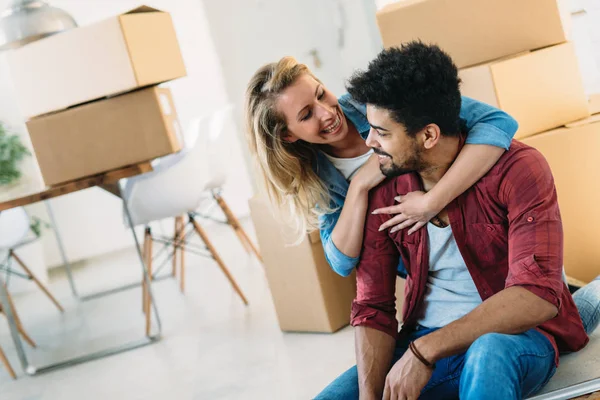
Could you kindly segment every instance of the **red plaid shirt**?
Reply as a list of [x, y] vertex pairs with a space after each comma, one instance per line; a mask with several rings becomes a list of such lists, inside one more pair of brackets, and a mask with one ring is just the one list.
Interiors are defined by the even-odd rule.
[[[447, 207], [450, 222], [455, 240], [480, 295], [483, 301], [506, 288], [520, 286], [555, 305], [559, 310], [557, 316], [537, 327], [551, 342], [557, 353], [564, 351], [576, 351], [584, 347], [589, 340], [584, 330], [578, 311], [562, 278], [563, 252], [563, 230], [553, 177], [545, 159], [538, 151], [514, 140], [510, 149], [505, 153], [489, 173]], [[372, 210], [388, 206], [391, 198], [417, 190], [423, 190], [421, 181], [417, 174], [407, 174], [387, 181], [371, 192], [362, 255], [357, 270], [357, 296], [352, 305], [352, 325], [372, 327], [395, 337], [399, 326], [395, 316], [395, 287], [398, 258], [402, 257], [408, 272], [405, 288], [405, 299], [403, 313], [404, 327], [414, 326], [424, 298], [429, 266], [427, 229], [422, 229], [410, 236], [403, 230], [390, 234], [388, 230], [378, 231], [379, 226], [392, 217], [388, 215], [371, 215]]]

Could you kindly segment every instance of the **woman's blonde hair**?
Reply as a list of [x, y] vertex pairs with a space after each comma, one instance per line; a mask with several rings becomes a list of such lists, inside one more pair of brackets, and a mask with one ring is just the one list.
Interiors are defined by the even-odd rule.
[[301, 140], [291, 143], [283, 139], [287, 130], [285, 118], [278, 112], [276, 103], [279, 95], [305, 73], [319, 81], [310, 71], [307, 66], [298, 62], [292, 57], [285, 57], [278, 61], [265, 65], [254, 74], [247, 87], [245, 108], [248, 139], [250, 146], [265, 180], [266, 187], [271, 200], [294, 221], [299, 241], [305, 232], [319, 228], [318, 218], [321, 214], [331, 212], [330, 197], [325, 185], [312, 168], [317, 156], [317, 147]]

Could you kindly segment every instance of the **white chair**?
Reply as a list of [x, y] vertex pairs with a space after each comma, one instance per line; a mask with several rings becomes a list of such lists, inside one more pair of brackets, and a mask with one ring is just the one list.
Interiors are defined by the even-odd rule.
[[[183, 293], [185, 285], [184, 251], [195, 251], [195, 247], [188, 242], [189, 235], [196, 232], [205, 244], [210, 256], [214, 259], [244, 303], [247, 304], [247, 300], [209, 239], [205, 231], [198, 222], [197, 217], [204, 217], [195, 211], [208, 200], [220, 206], [224, 213], [228, 223], [232, 226], [247, 251], [252, 252], [260, 259], [260, 255], [221, 196], [220, 189], [225, 181], [230, 161], [229, 152], [231, 135], [235, 134], [235, 125], [232, 118], [232, 108], [229, 106], [214, 113], [194, 120], [191, 125], [193, 134], [197, 135], [195, 143], [178, 153], [162, 158], [152, 172], [129, 179], [122, 192], [129, 208], [133, 224], [146, 226], [144, 245], [144, 252], [151, 278], [155, 277], [152, 271], [152, 242], [161, 242], [167, 246], [173, 246], [172, 256], [173, 260], [172, 275], [176, 277], [177, 254], [180, 253], [180, 286]], [[173, 238], [166, 238], [153, 234], [148, 225], [153, 221], [161, 220], [167, 218], [175, 218], [175, 234]], [[149, 302], [144, 291], [144, 309], [148, 310]], [[187, 216], [188, 220], [187, 225], [183, 216]]]
[[[20, 258], [16, 253], [17, 249], [38, 239], [37, 237], [29, 238], [31, 220], [23, 207], [18, 207], [0, 213], [0, 253], [6, 252], [7, 256], [0, 265], [0, 270], [6, 273], [8, 278], [13, 275], [30, 280], [33, 280], [36, 284], [57, 307], [62, 312], [63, 308], [44, 285], [37, 278]], [[7, 290], [8, 298], [8, 306], [12, 310], [18, 330], [26, 342], [31, 346], [35, 348], [36, 344], [29, 336], [24, 329], [11, 297]], [[16, 378], [15, 373], [1, 348], [0, 349], [0, 360], [5, 366], [12, 378]], [[16, 271], [11, 267], [14, 259], [24, 271], [24, 274]], [[0, 313], [5, 313], [1, 303], [0, 303]]]
[[[4, 262], [0, 266], [0, 271], [6, 272], [8, 278], [13, 275], [33, 281], [39, 288], [54, 304], [62, 313], [65, 310], [50, 292], [33, 273], [16, 253], [17, 249], [39, 239], [37, 236], [32, 237], [28, 237], [31, 230], [31, 220], [23, 207], [18, 207], [1, 212], [0, 215], [0, 252], [7, 251], [7, 256]], [[12, 266], [13, 259], [20, 266], [24, 273], [17, 272]]]

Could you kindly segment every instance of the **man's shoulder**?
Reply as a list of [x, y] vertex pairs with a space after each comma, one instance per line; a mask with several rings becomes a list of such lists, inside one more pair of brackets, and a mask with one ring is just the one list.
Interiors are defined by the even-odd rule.
[[541, 173], [547, 172], [550, 173], [550, 170], [547, 161], [540, 151], [517, 140], [513, 140], [509, 149], [509, 150], [504, 153], [490, 172], [494, 172], [500, 175], [505, 175], [509, 170], [528, 167], [527, 169], [532, 169], [537, 170]]
[[502, 155], [494, 167], [476, 184], [489, 195], [497, 198], [500, 203], [507, 203], [509, 194], [513, 196], [523, 191], [527, 191], [534, 187], [540, 188], [554, 186], [554, 180], [552, 172], [548, 163], [540, 151], [517, 140], [513, 140], [509, 150]]
[[390, 198], [393, 203], [393, 198], [399, 195], [402, 195], [414, 191], [422, 190], [421, 181], [416, 173], [409, 173], [394, 177], [388, 178], [375, 188], [371, 190], [369, 195], [371, 202], [379, 202], [383, 201], [390, 204], [385, 205], [391, 205]]

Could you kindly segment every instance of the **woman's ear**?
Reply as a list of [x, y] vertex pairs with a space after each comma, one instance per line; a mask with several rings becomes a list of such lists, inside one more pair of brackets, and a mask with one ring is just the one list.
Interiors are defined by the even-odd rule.
[[293, 143], [297, 141], [299, 139], [288, 131], [290, 130], [285, 129], [284, 131], [283, 129], [281, 136], [283, 141], [290, 143]]
[[434, 124], [430, 124], [425, 127], [423, 131], [424, 137], [424, 141], [423, 146], [428, 150], [434, 147], [439, 141], [441, 137], [441, 131], [438, 125]]

